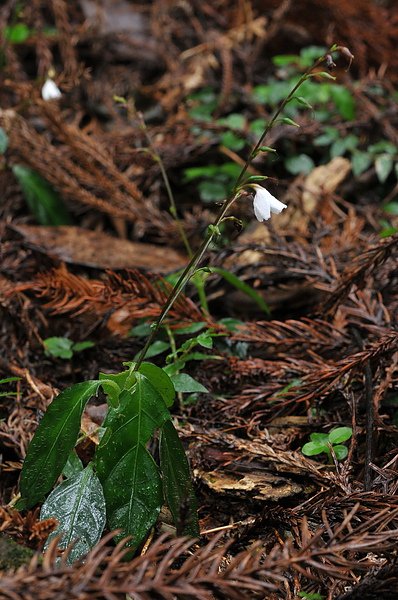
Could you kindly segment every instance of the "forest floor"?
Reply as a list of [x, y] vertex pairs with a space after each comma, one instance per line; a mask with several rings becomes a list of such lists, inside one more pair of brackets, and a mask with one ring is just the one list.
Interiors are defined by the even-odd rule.
[[[0, 126], [0, 385], [0, 599], [47, 598], [253, 598], [327, 600], [398, 598], [398, 367], [398, 107], [397, 11], [393, 3], [364, 0], [285, 1], [260, 0], [172, 1], [49, 0], [22, 2], [6, 0], [0, 8], [1, 49]], [[53, 546], [44, 558], [16, 572], [10, 571], [42, 549], [53, 523], [39, 520], [39, 507], [19, 513], [13, 506], [22, 464], [30, 441], [45, 410], [58, 392], [77, 382], [120, 371], [123, 362], [135, 359], [165, 298], [159, 287], [159, 276], [171, 282], [189, 260], [187, 246], [196, 249], [267, 120], [309, 63], [336, 41], [356, 57], [348, 70], [347, 57], [336, 58], [335, 81], [313, 78], [300, 93], [313, 108], [290, 104], [286, 115], [301, 127], [276, 126], [264, 142], [278, 151], [257, 157], [250, 173], [269, 176], [268, 189], [289, 208], [265, 223], [255, 221], [250, 197], [238, 201], [233, 213], [244, 225], [225, 224], [220, 241], [212, 246], [202, 264], [215, 268], [188, 286], [152, 349], [152, 360], [161, 366], [172, 349], [192, 339], [185, 370], [194, 380], [190, 393], [181, 393], [172, 414], [190, 460], [199, 507], [201, 538], [193, 543], [177, 537], [163, 512], [141, 553], [126, 564], [108, 534], [82, 565], [60, 566]], [[105, 410], [98, 397], [85, 408], [78, 454], [84, 464], [90, 460]], [[305, 456], [301, 450], [310, 439], [342, 427], [352, 430], [336, 451]], [[42, 85], [51, 76], [63, 95], [53, 100], [42, 99]], [[161, 169], [166, 171], [178, 212], [175, 220]], [[17, 557], [6, 561], [9, 540], [17, 543]], [[205, 332], [206, 345], [196, 338]]]

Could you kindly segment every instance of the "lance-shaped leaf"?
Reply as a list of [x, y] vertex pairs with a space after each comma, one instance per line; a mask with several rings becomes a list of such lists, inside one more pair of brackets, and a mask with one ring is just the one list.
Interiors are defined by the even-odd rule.
[[111, 469], [102, 482], [106, 501], [109, 529], [121, 529], [122, 533], [115, 538], [119, 539], [129, 536], [133, 537], [126, 545], [135, 548], [139, 545], [156, 521], [163, 502], [162, 485], [158, 468], [149, 452], [141, 444], [137, 444], [123, 453], [117, 462], [110, 463]]
[[143, 362], [138, 371], [147, 377], [162, 397], [165, 404], [168, 407], [172, 406], [175, 396], [175, 391], [173, 383], [170, 378], [164, 370], [151, 363]]
[[124, 389], [120, 394], [118, 407], [109, 412], [105, 424], [107, 429], [98, 447], [96, 454], [97, 471], [103, 486], [107, 507], [108, 522], [111, 528], [121, 528], [123, 532], [121, 536], [132, 535], [130, 545], [134, 547], [138, 545], [157, 518], [162, 502], [162, 486], [157, 467], [149, 453], [144, 446], [153, 434], [170, 416], [162, 396], [146, 376], [139, 372], [135, 374], [136, 382], [131, 389]]
[[57, 519], [59, 524], [56, 530], [50, 534], [45, 546], [45, 550], [54, 536], [62, 535], [58, 545], [59, 549], [64, 549], [73, 543], [73, 547], [66, 561], [70, 564], [86, 555], [93, 546], [99, 541], [106, 522], [106, 511], [104, 494], [100, 482], [90, 463], [85, 469], [65, 481], [54, 490], [48, 497], [42, 507], [40, 516], [42, 520], [53, 517]]
[[[173, 384], [170, 378], [163, 369], [149, 362], [143, 362], [138, 371], [144, 375], [150, 381], [154, 388], [158, 391], [167, 407], [171, 406], [174, 402], [175, 392]], [[100, 373], [100, 377], [105, 393], [114, 395], [114, 389], [110, 389], [109, 385], [109, 381], [117, 384], [121, 392], [124, 389], [131, 389], [135, 382], [135, 372], [132, 373], [129, 369], [117, 374], [108, 374]], [[117, 404], [119, 394], [114, 400], [113, 404]], [[132, 363], [127, 362], [123, 364], [130, 366]]]
[[177, 433], [171, 421], [166, 421], [161, 429], [159, 452], [160, 450], [160, 462], [163, 478], [165, 498], [173, 517], [177, 530], [177, 535], [188, 535], [194, 537], [199, 536], [199, 528], [197, 514], [197, 502], [191, 479], [191, 475], [187, 458], [184, 449]]
[[170, 416], [161, 396], [146, 376], [140, 373], [136, 373], [136, 382], [131, 390], [125, 389], [119, 395], [119, 406], [109, 412], [104, 423], [106, 430], [97, 449], [96, 456], [96, 463], [97, 471], [101, 481], [105, 480], [112, 469], [124, 455], [133, 447], [140, 443], [144, 445], [150, 438], [156, 429], [160, 427]]
[[20, 484], [21, 499], [18, 504], [18, 508], [29, 508], [43, 499], [45, 495], [52, 487], [65, 466], [69, 455], [76, 443], [80, 429], [81, 417], [85, 406], [89, 399], [97, 393], [100, 382], [95, 380], [80, 383], [66, 389], [57, 396], [49, 406], [41, 421], [37, 430], [29, 446], [22, 470]]

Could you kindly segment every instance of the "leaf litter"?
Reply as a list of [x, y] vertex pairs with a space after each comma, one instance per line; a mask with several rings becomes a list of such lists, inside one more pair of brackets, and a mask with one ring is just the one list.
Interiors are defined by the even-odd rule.
[[[192, 247], [196, 247], [215, 207], [201, 203], [193, 182], [183, 183], [187, 167], [241, 161], [240, 153], [219, 145], [217, 117], [241, 111], [251, 119], [267, 117], [267, 108], [253, 102], [249, 92], [273, 72], [269, 57], [328, 43], [332, 22], [334, 38], [351, 49], [356, 58], [349, 75], [338, 66], [338, 77], [351, 92], [357, 79], [363, 88], [353, 93], [357, 107], [354, 125], [371, 144], [383, 139], [397, 145], [397, 107], [390, 101], [396, 84], [397, 58], [393, 43], [398, 28], [392, 2], [378, 6], [370, 0], [313, 2], [300, 6], [290, 2], [199, 3], [121, 2], [117, 4], [56, 0], [28, 3], [18, 12], [10, 0], [1, 9], [3, 79], [1, 93], [2, 168], [0, 172], [2, 260], [0, 279], [1, 378], [19, 377], [2, 385], [0, 433], [1, 471], [1, 538], [40, 551], [56, 525], [53, 519], [39, 520], [38, 508], [20, 513], [10, 506], [28, 443], [53, 396], [70, 384], [116, 370], [139, 351], [143, 339], [130, 333], [158, 315], [171, 286], [166, 278], [188, 261], [169, 207], [157, 162], [144, 149], [146, 139], [137, 121], [116, 105], [113, 96], [134, 97], [175, 189], [180, 218]], [[277, 189], [289, 208], [268, 227], [251, 222], [243, 232], [227, 229], [228, 245], [212, 249], [208, 260], [216, 269], [205, 282], [210, 314], [204, 311], [194, 286], [189, 286], [169, 315], [168, 324], [172, 332], [203, 323], [219, 335], [218, 360], [190, 360], [189, 373], [211, 392], [197, 395], [174, 410], [189, 455], [197, 493], [202, 536], [198, 542], [172, 536], [167, 514], [162, 512], [157, 527], [141, 552], [124, 562], [125, 550], [107, 534], [82, 563], [68, 566], [60, 562], [54, 540], [43, 557], [15, 572], [16, 562], [5, 566], [0, 578], [0, 598], [167, 598], [271, 598], [320, 597], [341, 600], [395, 598], [398, 579], [396, 557], [398, 521], [397, 434], [397, 234], [382, 239], [381, 228], [398, 228], [394, 210], [387, 220], [383, 205], [396, 199], [396, 182], [384, 172], [390, 160], [380, 158], [361, 175], [353, 176], [354, 153], [324, 161], [308, 175], [290, 176], [278, 162], [256, 162], [257, 171], [279, 179]], [[16, 166], [31, 169], [51, 187], [50, 220], [56, 199], [72, 226], [39, 219], [14, 175]], [[352, 426], [347, 459], [333, 465], [303, 456], [301, 450], [311, 433]], [[78, 453], [87, 464], [98, 441], [96, 423], [102, 423], [100, 398], [85, 411]], [[45, 354], [44, 340], [55, 335], [96, 344], [67, 362]], [[319, 121], [300, 115], [301, 132], [274, 129], [267, 143], [298, 145], [303, 134], [309, 147], [320, 131]], [[217, 90], [211, 119], [198, 124], [190, 112], [194, 91], [204, 88]], [[255, 300], [216, 272], [227, 269], [259, 293], [272, 312], [267, 320]], [[51, 70], [62, 97], [52, 102], [41, 99], [41, 87]], [[241, 204], [238, 215], [247, 222], [251, 207]], [[344, 137], [346, 123], [330, 116]], [[378, 85], [378, 96], [362, 90]]]

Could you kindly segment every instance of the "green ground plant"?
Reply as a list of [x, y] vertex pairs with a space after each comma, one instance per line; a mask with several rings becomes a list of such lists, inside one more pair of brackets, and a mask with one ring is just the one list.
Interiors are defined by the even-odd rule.
[[339, 461], [347, 457], [348, 453], [348, 448], [342, 444], [351, 438], [353, 432], [351, 427], [341, 427], [334, 429], [328, 434], [315, 432], [310, 435], [310, 442], [306, 443], [302, 448], [302, 453], [306, 456], [315, 456], [323, 454], [327, 455], [330, 464], [333, 462], [333, 455]]
[[[272, 212], [279, 213], [287, 207], [258, 184], [266, 180], [267, 176], [249, 176], [249, 170], [253, 160], [261, 152], [274, 152], [263, 144], [268, 132], [278, 124], [298, 126], [290, 117], [281, 116], [286, 107], [297, 98], [297, 90], [314, 77], [329, 80], [332, 75], [321, 69], [325, 63], [327, 67], [334, 65], [332, 54], [340, 52], [350, 58], [349, 50], [335, 45], [306, 69], [282, 100], [250, 151], [214, 221], [208, 228], [205, 238], [176, 282], [158, 318], [150, 328], [145, 345], [133, 362], [127, 362], [119, 374], [100, 373], [98, 379], [78, 383], [62, 391], [48, 407], [29, 446], [21, 475], [19, 509], [30, 508], [44, 500], [41, 512], [41, 518], [55, 517], [60, 524], [47, 543], [56, 535], [61, 535], [60, 548], [66, 548], [71, 542], [75, 542], [67, 560], [71, 562], [83, 556], [99, 539], [106, 524], [110, 530], [119, 530], [115, 539], [128, 538], [127, 545], [133, 550], [137, 549], [156, 522], [162, 505], [166, 504], [170, 510], [178, 535], [199, 536], [197, 505], [187, 458], [173, 421], [171, 410], [177, 393], [207, 391], [183, 372], [187, 362], [203, 356], [202, 351], [211, 350], [217, 333], [202, 327], [188, 332], [192, 337], [178, 346], [169, 328], [169, 362], [162, 368], [146, 361], [147, 357], [166, 350], [168, 346], [157, 344], [157, 335], [162, 329], [170, 309], [186, 285], [196, 273], [207, 250], [220, 235], [220, 228], [226, 220], [238, 220], [229, 213], [236, 201], [246, 201], [254, 195], [253, 206], [256, 217], [261, 221], [269, 219]], [[84, 466], [73, 451], [78, 442], [82, 415], [87, 402], [100, 393], [107, 400], [107, 413], [100, 430], [100, 441], [91, 462]], [[61, 475], [64, 480], [56, 485]]]

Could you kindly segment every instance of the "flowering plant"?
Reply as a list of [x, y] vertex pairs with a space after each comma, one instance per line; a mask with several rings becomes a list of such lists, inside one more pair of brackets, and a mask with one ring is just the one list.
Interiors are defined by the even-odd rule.
[[278, 214], [288, 206], [278, 200], [269, 192], [264, 188], [257, 184], [253, 184], [252, 187], [255, 191], [255, 195], [253, 201], [253, 206], [255, 215], [257, 219], [261, 222], [267, 220], [271, 217], [271, 213]]
[[[60, 525], [53, 535], [64, 534], [58, 545], [64, 548], [76, 541], [66, 558], [69, 562], [81, 557], [99, 540], [106, 523], [110, 529], [119, 531], [118, 537], [129, 537], [128, 545], [134, 550], [141, 544], [156, 521], [163, 503], [169, 507], [178, 535], [199, 536], [195, 494], [191, 480], [189, 466], [184, 449], [172, 420], [170, 410], [174, 402], [176, 389], [166, 370], [144, 360], [148, 351], [172, 306], [187, 283], [197, 271], [198, 267], [214, 238], [220, 234], [220, 225], [228, 219], [235, 219], [229, 215], [232, 204], [254, 191], [253, 205], [255, 216], [260, 221], [268, 220], [272, 213], [278, 214], [287, 207], [260, 184], [268, 177], [247, 175], [253, 161], [260, 152], [274, 152], [274, 149], [263, 145], [266, 134], [279, 122], [298, 127], [290, 118], [279, 118], [288, 102], [296, 99], [295, 93], [303, 82], [314, 75], [331, 78], [330, 73], [316, 70], [325, 61], [328, 68], [333, 66], [332, 52], [339, 51], [347, 55], [348, 50], [335, 45], [305, 72], [278, 108], [248, 156], [229, 196], [224, 202], [213, 224], [209, 226], [205, 238], [178, 279], [153, 327], [143, 348], [135, 362], [125, 363], [125, 369], [116, 374], [99, 374], [98, 379], [78, 383], [60, 393], [51, 403], [42, 419], [29, 447], [21, 475], [19, 508], [29, 508], [42, 501], [62, 474], [66, 479], [49, 494], [42, 507], [42, 518], [56, 517]], [[84, 468], [74, 451], [78, 439], [82, 415], [86, 404], [100, 389], [108, 402], [108, 411], [102, 425], [102, 436], [96, 448], [93, 460]], [[43, 87], [43, 97], [47, 99], [59, 97], [60, 92], [50, 78]], [[153, 438], [158, 439], [157, 463], [148, 447]]]

